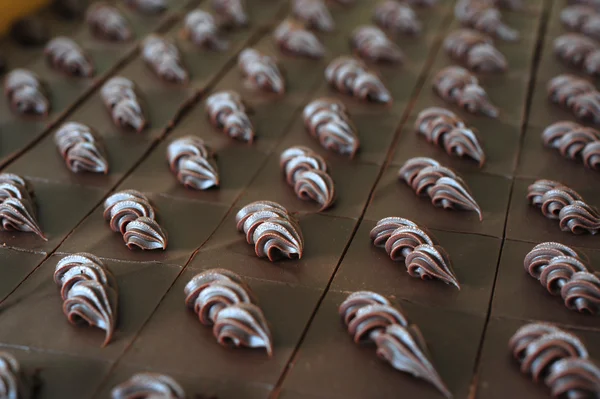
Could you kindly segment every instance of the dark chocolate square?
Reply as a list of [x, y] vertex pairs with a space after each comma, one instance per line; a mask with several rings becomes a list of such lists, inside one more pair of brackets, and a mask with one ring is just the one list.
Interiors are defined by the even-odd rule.
[[44, 254], [32, 253], [1, 248], [0, 251], [0, 257], [2, 258], [2, 262], [0, 265], [0, 274], [2, 277], [0, 280], [0, 301], [4, 298], [14, 289], [18, 286], [21, 281], [25, 278], [41, 263], [44, 258]]

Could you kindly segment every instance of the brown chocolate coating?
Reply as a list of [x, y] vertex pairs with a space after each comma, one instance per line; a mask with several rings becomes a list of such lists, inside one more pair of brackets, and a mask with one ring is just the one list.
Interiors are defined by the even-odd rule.
[[583, 161], [585, 166], [592, 169], [596, 169], [600, 168], [600, 132], [594, 129], [582, 126], [574, 122], [566, 121], [559, 121], [547, 127], [542, 134], [542, 139], [545, 146], [558, 150], [562, 156], [568, 159]]
[[502, 72], [506, 71], [508, 64], [506, 59], [502, 53], [493, 45], [493, 41], [488, 37], [474, 30], [468, 29], [458, 29], [448, 35], [444, 41], [444, 48], [451, 58], [463, 63], [471, 70], [477, 72]]
[[117, 288], [115, 278], [104, 265], [101, 260], [93, 255], [85, 253], [80, 253], [72, 255], [67, 255], [57, 263], [54, 274], [54, 280], [60, 289], [63, 305], [63, 311], [68, 320], [73, 324], [85, 323], [89, 325], [103, 329], [106, 333], [104, 342], [102, 346], [106, 346], [111, 340], [115, 329], [117, 313]]
[[43, 19], [35, 16], [27, 16], [20, 19], [13, 23], [10, 30], [10, 36], [22, 46], [38, 46], [42, 45], [48, 41], [50, 33], [47, 25]]
[[591, 38], [598, 40], [600, 39], [600, 16], [596, 8], [585, 5], [572, 5], [564, 8], [560, 14], [560, 19], [563, 25], [569, 30], [579, 32]]
[[213, 126], [232, 138], [251, 143], [253, 142], [255, 135], [255, 131], [251, 121], [246, 113], [245, 107], [239, 94], [233, 91], [222, 91], [213, 94], [206, 99], [206, 111]]
[[308, 26], [317, 30], [327, 32], [333, 31], [335, 24], [327, 6], [323, 0], [292, 0], [292, 15], [299, 20], [303, 22]]
[[212, 15], [200, 9], [196, 9], [188, 13], [185, 18], [184, 26], [182, 30], [183, 36], [192, 42], [197, 46], [207, 48], [218, 51], [223, 51], [227, 49], [228, 45], [227, 41], [221, 38], [218, 25]]
[[427, 141], [445, 149], [448, 154], [460, 157], [469, 157], [476, 161], [481, 168], [485, 163], [486, 157], [479, 137], [476, 130], [467, 127], [463, 120], [447, 109], [435, 107], [429, 107], [419, 113], [415, 125], [415, 130], [426, 138]]
[[280, 166], [284, 172], [286, 177], [286, 181], [293, 187], [296, 194], [300, 199], [316, 201], [320, 206], [320, 212], [332, 206], [335, 200], [335, 188], [333, 180], [327, 170], [327, 165], [324, 159], [309, 148], [301, 146], [295, 146], [287, 149], [282, 152], [280, 156]]
[[95, 36], [102, 39], [119, 42], [129, 40], [133, 37], [133, 33], [128, 22], [118, 9], [106, 3], [99, 2], [91, 5], [86, 12], [86, 21], [90, 29]]
[[596, 124], [600, 124], [600, 95], [593, 84], [585, 80], [572, 75], [565, 74], [557, 76], [550, 80], [547, 86], [548, 96], [550, 101], [564, 108], [572, 111], [576, 118]]
[[159, 14], [165, 11], [167, 8], [166, 0], [123, 0], [128, 6], [134, 10], [138, 11], [145, 14]]
[[300, 24], [290, 19], [286, 19], [276, 28], [273, 34], [274, 37], [281, 50], [286, 53], [317, 59], [324, 57], [325, 50], [324, 46], [315, 34], [305, 28]]
[[31, 192], [25, 180], [19, 176], [8, 173], [2, 173], [0, 176], [0, 231], [15, 231], [30, 232], [37, 235], [45, 241], [47, 240], [42, 231], [36, 218], [34, 207], [34, 201], [32, 197], [33, 192]]
[[211, 0], [212, 6], [221, 21], [225, 26], [232, 27], [243, 27], [248, 25], [248, 18], [242, 2], [244, 0]]
[[370, 101], [378, 103], [392, 103], [392, 98], [390, 93], [375, 73], [367, 69], [366, 65], [362, 62], [354, 58], [345, 56], [340, 56], [332, 61], [327, 67], [325, 71], [325, 77], [328, 83], [340, 92], [344, 94], [351, 95], [363, 101]]
[[4, 94], [9, 100], [12, 111], [19, 114], [29, 114], [46, 116], [49, 112], [50, 106], [49, 100], [42, 83], [37, 75], [30, 71], [25, 69], [15, 69], [6, 76], [4, 83]]
[[60, 153], [64, 159], [67, 166], [73, 173], [87, 172], [108, 174], [108, 164], [103, 146], [92, 130], [88, 126], [75, 122], [67, 122], [60, 127], [56, 132], [54, 138], [55, 142]]
[[262, 54], [258, 51], [251, 48], [246, 48], [238, 55], [238, 66], [242, 74], [249, 84], [256, 89], [267, 92], [271, 92], [282, 95], [285, 91], [285, 81], [277, 65], [277, 61], [272, 57]]
[[456, 18], [462, 25], [482, 32], [506, 41], [516, 41], [519, 37], [519, 33], [502, 22], [502, 16], [499, 10], [495, 7], [493, 3], [479, 0], [459, 0], [455, 7], [454, 13]]
[[422, 29], [422, 25], [413, 9], [409, 5], [392, 0], [384, 0], [378, 4], [374, 10], [373, 18], [374, 22], [382, 28], [395, 34], [402, 34], [412, 36], [420, 35]]
[[176, 45], [165, 38], [154, 34], [151, 34], [142, 41], [142, 57], [146, 63], [154, 72], [157, 76], [166, 81], [180, 84], [189, 81], [189, 74], [182, 61], [180, 52]]
[[380, 62], [399, 63], [403, 61], [404, 55], [398, 46], [386, 36], [384, 32], [376, 26], [369, 25], [360, 26], [353, 31], [350, 42], [352, 47], [358, 56], [366, 60], [374, 62]]
[[0, 397], [8, 399], [30, 399], [30, 388], [24, 380], [24, 375], [18, 361], [14, 356], [7, 352], [2, 351], [0, 354]]
[[114, 387], [111, 392], [111, 399], [149, 399], [153, 398], [176, 399], [185, 399], [186, 397], [184, 390], [177, 381], [166, 375], [146, 372], [135, 374], [129, 379]]
[[128, 127], [140, 132], [146, 127], [147, 123], [146, 117], [135, 89], [135, 84], [129, 79], [119, 76], [115, 76], [107, 81], [102, 87], [100, 93], [104, 103], [111, 114], [112, 119], [116, 126], [124, 128]]
[[94, 66], [90, 58], [85, 54], [83, 50], [76, 42], [69, 38], [60, 36], [53, 39], [45, 46], [44, 53], [48, 62], [52, 68], [56, 69], [69, 76], [76, 77], [83, 77], [88, 78], [94, 76]]
[[167, 158], [171, 171], [176, 176], [178, 181], [186, 187], [195, 190], [205, 190], [209, 188], [219, 186], [219, 176], [213, 153], [211, 149], [205, 145], [203, 140], [195, 136], [187, 136], [173, 140], [167, 148]]

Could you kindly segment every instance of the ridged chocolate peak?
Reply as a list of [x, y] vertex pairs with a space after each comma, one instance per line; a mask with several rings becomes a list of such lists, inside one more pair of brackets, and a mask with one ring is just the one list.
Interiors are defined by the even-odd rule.
[[309, 30], [305, 29], [303, 25], [290, 19], [285, 19], [274, 31], [273, 35], [281, 50], [287, 53], [306, 57], [316, 59], [322, 58], [325, 53], [325, 48], [317, 36]]
[[475, 114], [481, 114], [493, 118], [499, 117], [499, 110], [490, 101], [484, 89], [480, 86], [477, 78], [464, 68], [456, 66], [450, 66], [442, 69], [435, 75], [433, 86], [434, 90], [440, 97], [446, 101], [457, 105], [466, 111]]
[[47, 94], [39, 77], [31, 71], [24, 69], [15, 69], [8, 73], [4, 81], [4, 93], [8, 100], [12, 111], [19, 114], [48, 116], [50, 108], [50, 103]]
[[506, 41], [515, 41], [519, 39], [519, 33], [502, 22], [502, 15], [493, 2], [474, 0], [459, 0], [456, 4], [454, 11], [455, 18], [463, 25]]
[[392, 99], [391, 95], [378, 76], [373, 72], [369, 70], [363, 62], [351, 57], [342, 56], [333, 60], [327, 67], [325, 71], [325, 76], [328, 83], [341, 93], [353, 96], [361, 100], [379, 103], [391, 103]]
[[308, 26], [317, 30], [327, 32], [333, 31], [335, 24], [327, 6], [323, 0], [292, 0], [292, 13], [294, 17], [303, 22]]
[[66, 122], [55, 133], [54, 140], [60, 153], [69, 169], [75, 173], [85, 172], [100, 173], [107, 174], [109, 168], [104, 148], [99, 139], [89, 127], [80, 123], [74, 122]]
[[374, 11], [373, 18], [374, 22], [378, 24], [383, 29], [395, 34], [402, 34], [412, 36], [420, 35], [422, 29], [422, 25], [417, 16], [409, 4], [398, 2], [394, 0], [382, 0], [376, 7]]
[[220, 91], [209, 96], [206, 102], [206, 111], [213, 126], [232, 138], [251, 143], [253, 142], [255, 135], [255, 130], [248, 116], [240, 95], [236, 92], [232, 91]]
[[467, 66], [470, 70], [478, 72], [504, 72], [508, 67], [508, 63], [504, 55], [495, 47], [491, 38], [474, 30], [468, 29], [458, 29], [448, 35], [444, 41], [444, 48], [451, 58], [460, 62]]
[[183, 63], [180, 52], [176, 45], [164, 38], [155, 34], [151, 34], [144, 39], [141, 44], [142, 50], [142, 58], [158, 77], [168, 82], [180, 84], [188, 82], [189, 78], [189, 73]]
[[133, 33], [126, 18], [122, 14], [118, 8], [103, 2], [93, 3], [87, 10], [85, 18], [90, 29], [95, 36], [102, 39], [121, 42], [132, 39]]
[[108, 80], [101, 88], [101, 96], [105, 105], [111, 114], [113, 122], [117, 126], [124, 128], [132, 128], [139, 133], [146, 127], [147, 121], [136, 91], [134, 82], [124, 77], [117, 76]]
[[403, 61], [404, 55], [398, 46], [392, 40], [388, 39], [386, 35], [382, 30], [375, 26], [369, 25], [360, 26], [353, 31], [351, 38], [351, 45], [358, 56], [366, 60], [376, 62], [380, 62], [399, 63]]
[[274, 58], [263, 54], [256, 50], [251, 48], [247, 48], [240, 53], [238, 59], [238, 66], [248, 83], [257, 90], [279, 94], [285, 93], [285, 81], [278, 67], [277, 62]]
[[204, 47], [218, 51], [223, 51], [228, 49], [228, 42], [220, 37], [219, 27], [213, 16], [207, 12], [199, 9], [195, 9], [187, 14], [185, 18], [185, 23], [182, 32], [185, 38], [186, 38], [199, 47]]
[[211, 149], [206, 146], [203, 140], [195, 136], [187, 136], [173, 140], [167, 148], [167, 157], [172, 173], [175, 174], [180, 183], [189, 188], [197, 190], [205, 190], [212, 187], [218, 187], [220, 183], [217, 166]]
[[44, 50], [44, 53], [51, 67], [67, 75], [75, 77], [84, 77], [88, 78], [94, 76], [94, 66], [90, 58], [76, 42], [69, 38], [61, 36], [55, 38], [48, 42]]

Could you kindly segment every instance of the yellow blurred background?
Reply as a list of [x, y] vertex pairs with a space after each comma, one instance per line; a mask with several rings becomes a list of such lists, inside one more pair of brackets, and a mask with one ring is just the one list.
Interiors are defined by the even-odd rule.
[[10, 27], [12, 22], [21, 17], [29, 14], [49, 2], [48, 0], [0, 0], [0, 36], [4, 36]]

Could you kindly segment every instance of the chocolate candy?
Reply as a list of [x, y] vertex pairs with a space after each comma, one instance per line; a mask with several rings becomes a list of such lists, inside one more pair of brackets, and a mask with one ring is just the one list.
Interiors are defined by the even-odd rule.
[[325, 52], [325, 48], [318, 38], [313, 33], [306, 29], [300, 24], [289, 19], [287, 19], [280, 24], [276, 29], [273, 34], [274, 37], [282, 51], [288, 53], [317, 59], [323, 57]]
[[340, 92], [344, 94], [351, 95], [363, 101], [370, 101], [380, 103], [392, 103], [392, 98], [389, 92], [375, 73], [369, 71], [364, 63], [351, 57], [342, 56], [335, 59], [330, 63], [325, 71], [325, 76], [328, 83]]
[[49, 42], [44, 49], [44, 53], [51, 67], [68, 75], [74, 77], [92, 77], [94, 73], [94, 67], [92, 62], [77, 43], [66, 37], [56, 37]]
[[25, 376], [18, 361], [14, 356], [7, 352], [0, 352], [0, 397], [11, 399], [30, 398], [30, 387], [25, 380]]
[[401, 3], [394, 0], [384, 0], [375, 7], [373, 18], [374, 20], [381, 28], [386, 30], [395, 34], [401, 34], [413, 36], [420, 34], [422, 29], [422, 25], [413, 9], [407, 4]]
[[554, 50], [558, 58], [567, 63], [573, 66], [581, 69], [586, 73], [593, 76], [600, 75], [600, 46], [593, 40], [583, 35], [575, 33], [571, 33], [557, 37], [554, 42]]
[[176, 175], [178, 181], [186, 187], [191, 189], [200, 190], [205, 190], [209, 188], [219, 186], [219, 179], [218, 170], [211, 150], [205, 145], [203, 140], [194, 136], [186, 136], [172, 141], [167, 148], [167, 157], [172, 173]]
[[172, 43], [166, 39], [157, 35], [152, 34], [143, 40], [142, 45], [142, 57], [148, 66], [161, 78], [168, 82], [177, 83], [186, 83], [189, 79], [189, 74], [182, 62], [180, 53], [177, 47]]
[[567, 29], [581, 33], [591, 38], [598, 40], [600, 39], [600, 16], [596, 8], [585, 5], [572, 5], [564, 8], [560, 14], [560, 20]]
[[578, 119], [591, 122], [595, 124], [600, 124], [600, 94], [596, 89], [594, 85], [587, 81], [572, 75], [565, 74], [557, 76], [550, 80], [547, 86], [549, 100], [563, 108], [570, 110], [575, 116]]
[[18, 231], [34, 233], [47, 242], [47, 240], [42, 231], [36, 218], [34, 207], [33, 192], [24, 179], [17, 175], [3, 172], [0, 176], [0, 231]]
[[490, 38], [474, 30], [466, 29], [459, 29], [449, 34], [444, 41], [444, 48], [450, 57], [465, 64], [470, 70], [478, 72], [504, 72], [507, 68], [507, 60], [499, 50], [494, 47], [493, 42]]
[[222, 51], [228, 48], [228, 43], [219, 36], [219, 28], [212, 15], [202, 10], [197, 9], [192, 11], [186, 15], [184, 27], [182, 31], [184, 37], [191, 41], [196, 45], [200, 47], [205, 47], [213, 50]]
[[317, 30], [325, 32], [332, 32], [335, 26], [333, 19], [324, 1], [322, 0], [292, 0], [292, 13], [294, 17], [303, 22], [308, 26]]
[[459, 0], [455, 7], [454, 13], [456, 18], [463, 26], [471, 28], [506, 41], [514, 41], [518, 40], [519, 36], [518, 32], [512, 29], [503, 23], [500, 11], [496, 8], [492, 2], [477, 0]]
[[238, 58], [238, 66], [249, 84], [258, 90], [280, 94], [285, 93], [285, 83], [280, 71], [274, 58], [262, 54], [256, 50], [249, 48], [242, 51]]
[[60, 153], [64, 159], [67, 166], [73, 173], [87, 172], [108, 174], [108, 164], [104, 150], [99, 140], [88, 126], [75, 122], [69, 122], [64, 124], [56, 131], [54, 139]]
[[581, 160], [586, 167], [597, 170], [600, 168], [600, 132], [594, 129], [582, 126], [574, 122], [566, 121], [559, 121], [547, 127], [542, 134], [542, 139], [546, 147], [557, 149], [563, 157], [572, 160]]
[[146, 117], [135, 90], [135, 84], [130, 80], [123, 77], [117, 76], [108, 80], [101, 88], [101, 95], [105, 105], [111, 113], [112, 119], [116, 126], [124, 128], [132, 128], [138, 132], [141, 132], [147, 124]]
[[251, 143], [254, 139], [255, 135], [255, 131], [249, 118], [246, 113], [245, 107], [238, 93], [231, 91], [223, 91], [215, 93], [208, 97], [206, 104], [206, 111], [213, 126], [232, 138]]
[[88, 8], [86, 15], [86, 21], [92, 32], [96, 37], [112, 41], [125, 41], [129, 40], [134, 36], [128, 22], [117, 8], [105, 3], [99, 2], [100, 3], [95, 3]]
[[358, 56], [366, 60], [374, 62], [380, 62], [399, 63], [403, 61], [404, 55], [397, 45], [392, 41], [388, 39], [384, 32], [374, 26], [360, 26], [353, 31], [351, 39], [351, 45]]
[[245, 27], [248, 23], [248, 19], [241, 0], [211, 0], [212, 6], [219, 18], [225, 26], [232, 27]]
[[4, 92], [10, 103], [12, 111], [19, 114], [32, 115], [40, 115], [47, 116], [50, 108], [50, 104], [46, 93], [42, 83], [37, 75], [30, 71], [25, 69], [15, 69], [9, 73], [5, 79], [4, 86]]
[[174, 379], [166, 375], [155, 373], [146, 372], [135, 374], [129, 379], [114, 387], [111, 392], [111, 399], [130, 399], [143, 398], [162, 397], [170, 399], [185, 399], [186, 397], [184, 390]]

